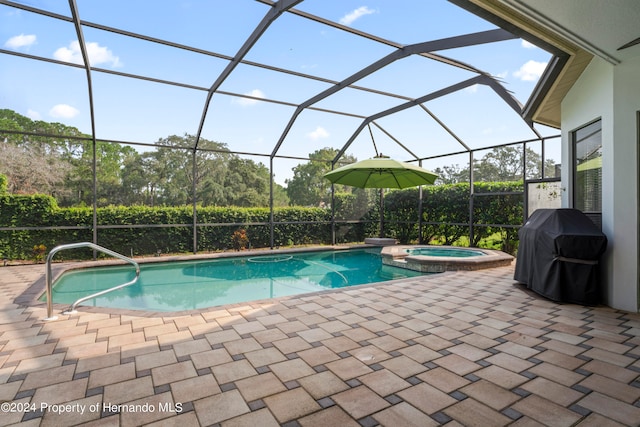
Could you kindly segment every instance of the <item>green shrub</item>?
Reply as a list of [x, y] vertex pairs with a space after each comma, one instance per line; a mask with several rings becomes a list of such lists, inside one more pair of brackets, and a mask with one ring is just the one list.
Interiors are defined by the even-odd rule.
[[[419, 192], [417, 188], [388, 192], [385, 196], [385, 236], [396, 238], [402, 243], [413, 243], [418, 241], [419, 233], [422, 233], [422, 242], [446, 245], [455, 245], [464, 237], [469, 238], [470, 189], [468, 183], [455, 184], [423, 187], [422, 203], [423, 223], [422, 229], [418, 231]], [[512, 253], [517, 249], [517, 228], [522, 224], [524, 211], [522, 194], [502, 194], [500, 193], [523, 192], [523, 182], [476, 182], [474, 186], [473, 210], [474, 226], [474, 236], [470, 246], [481, 246], [488, 237], [497, 233], [500, 237], [500, 241], [491, 244]], [[495, 224], [506, 224], [516, 226], [513, 228], [487, 226]]]
[[0, 174], [0, 194], [4, 194], [7, 193], [8, 189], [8, 180], [6, 176], [7, 175]]
[[[196, 211], [198, 252], [231, 249], [233, 232], [241, 228], [245, 230], [249, 248], [269, 247], [271, 243], [270, 221], [273, 220], [273, 238], [275, 247], [308, 244], [330, 244], [332, 239], [332, 210], [327, 208], [305, 207], [288, 207], [274, 208], [272, 219], [269, 208], [206, 207], [198, 206]], [[41, 195], [12, 195], [2, 191], [4, 180], [0, 174], [0, 226], [8, 230], [0, 230], [0, 257], [11, 259], [34, 259], [34, 247], [53, 248], [61, 244], [93, 240], [93, 213], [90, 207], [60, 208], [52, 197]], [[193, 207], [106, 206], [97, 209], [98, 244], [125, 255], [148, 255], [162, 253], [185, 253], [194, 251]], [[421, 233], [422, 241], [450, 245], [469, 237], [469, 184], [423, 187], [423, 228], [418, 230], [419, 194], [417, 188], [386, 192], [384, 208], [385, 236], [396, 238], [402, 243], [418, 242]], [[523, 217], [523, 195], [497, 194], [473, 197], [474, 227], [473, 246], [488, 245], [512, 252], [517, 246], [517, 227], [521, 225]], [[379, 227], [379, 199], [377, 191], [365, 190], [352, 194], [336, 194], [334, 198], [336, 243], [362, 242], [365, 237], [377, 236]], [[500, 193], [522, 191], [522, 182], [475, 183], [475, 193]], [[86, 248], [60, 253], [55, 259], [90, 258], [94, 252]], [[493, 224], [512, 224], [513, 228], [498, 227]]]

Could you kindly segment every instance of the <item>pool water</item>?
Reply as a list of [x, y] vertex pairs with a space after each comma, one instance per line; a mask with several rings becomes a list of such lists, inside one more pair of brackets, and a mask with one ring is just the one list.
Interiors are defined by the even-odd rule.
[[486, 254], [480, 250], [466, 249], [444, 248], [425, 247], [420, 248], [412, 249], [407, 249], [407, 252], [411, 255], [442, 257], [452, 257], [461, 258], [477, 256], [482, 256]]
[[[313, 292], [336, 288], [419, 276], [423, 273], [381, 264], [380, 248], [297, 253], [175, 262], [141, 264], [140, 278], [135, 284], [87, 301], [81, 305], [151, 311], [180, 311]], [[117, 266], [80, 269], [64, 273], [55, 283], [52, 294], [53, 303], [71, 304], [81, 297], [124, 283], [135, 278], [132, 266]], [[45, 295], [40, 300], [47, 300]]]

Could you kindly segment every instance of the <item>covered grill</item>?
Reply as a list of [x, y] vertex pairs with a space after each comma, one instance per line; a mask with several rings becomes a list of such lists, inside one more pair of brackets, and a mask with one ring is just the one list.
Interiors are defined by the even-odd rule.
[[519, 231], [519, 246], [514, 277], [518, 282], [526, 284], [528, 288], [543, 296], [555, 301], [591, 305], [599, 304], [601, 297], [601, 290], [599, 286], [598, 269], [599, 259], [606, 249], [607, 238], [590, 219], [579, 210], [571, 209], [539, 209], [534, 212], [526, 223]]

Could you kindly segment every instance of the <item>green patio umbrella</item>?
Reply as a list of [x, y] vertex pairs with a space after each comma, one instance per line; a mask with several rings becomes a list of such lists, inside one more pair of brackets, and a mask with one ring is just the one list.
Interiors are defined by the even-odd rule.
[[362, 188], [398, 188], [400, 189], [433, 184], [439, 176], [416, 165], [391, 159], [387, 157], [378, 156], [373, 158], [350, 164], [339, 168], [325, 174], [324, 177], [328, 179], [335, 184], [340, 184]]
[[396, 188], [400, 189], [433, 184], [439, 176], [416, 165], [391, 159], [379, 154], [377, 157], [361, 161], [344, 166], [327, 173], [323, 176], [335, 184], [340, 184], [362, 188], [380, 188], [380, 237], [384, 237], [383, 222], [383, 212], [384, 208], [383, 189], [388, 188]]

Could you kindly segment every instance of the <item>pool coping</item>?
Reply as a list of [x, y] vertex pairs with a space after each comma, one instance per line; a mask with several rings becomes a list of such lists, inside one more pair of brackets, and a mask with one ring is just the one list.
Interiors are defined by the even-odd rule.
[[[237, 303], [214, 305], [203, 308], [177, 311], [150, 311], [116, 308], [86, 306], [80, 305], [75, 309], [80, 312], [106, 313], [116, 315], [125, 315], [143, 317], [177, 317], [209, 312], [217, 307], [239, 307], [256, 304], [263, 305], [271, 302], [275, 304], [282, 301], [297, 298], [340, 291], [344, 291], [345, 288], [335, 288], [324, 290], [264, 299], [259, 299]], [[271, 253], [283, 254], [305, 252], [318, 252], [330, 250], [346, 250], [376, 248], [380, 245], [364, 244], [357, 245], [334, 245], [277, 249], [262, 249], [230, 252], [152, 257], [144, 257], [133, 259], [140, 264], [201, 260], [236, 257], [240, 256], [265, 255]], [[52, 264], [52, 275], [53, 283], [62, 274], [69, 271], [99, 266], [125, 266], [129, 264], [117, 259], [103, 259], [105, 260], [64, 262]], [[15, 304], [33, 307], [46, 307], [46, 302], [40, 301], [39, 297], [46, 291], [46, 278], [44, 274], [29, 286], [26, 290], [14, 299]], [[364, 287], [371, 287], [383, 284], [396, 283], [415, 280], [417, 277], [412, 277], [350, 286], [349, 289], [358, 289]], [[71, 304], [65, 303], [52, 303], [54, 315], [68, 309]], [[429, 278], [429, 276], [417, 276], [421, 279]]]
[[[448, 271], [457, 271], [461, 270], [472, 271], [489, 268], [508, 266], [513, 262], [514, 257], [502, 251], [488, 249], [451, 246], [407, 245], [398, 245], [394, 246], [385, 246], [381, 252], [382, 260], [383, 264], [407, 269], [424, 273], [442, 273]], [[472, 256], [468, 257], [453, 257], [418, 255], [412, 255], [407, 252], [407, 249], [415, 249], [422, 247], [447, 248], [459, 250], [481, 251], [483, 255]]]

